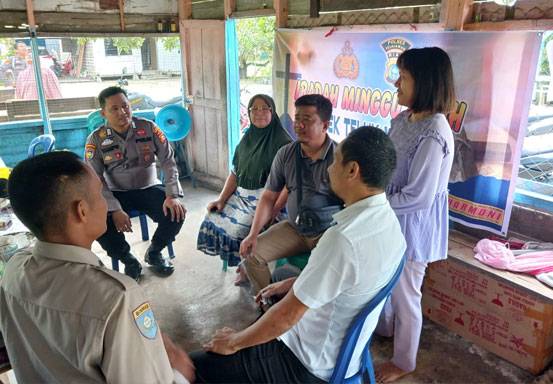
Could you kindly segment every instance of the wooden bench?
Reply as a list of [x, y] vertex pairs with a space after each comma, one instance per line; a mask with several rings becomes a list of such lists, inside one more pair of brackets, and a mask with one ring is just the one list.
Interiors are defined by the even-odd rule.
[[[50, 117], [62, 117], [80, 115], [84, 115], [99, 108], [99, 105], [96, 97], [91, 96], [89, 97], [66, 98], [60, 99], [51, 99], [47, 100], [47, 104]], [[7, 116], [9, 121], [37, 119], [41, 118], [38, 100], [8, 100], [6, 103]]]
[[423, 288], [423, 314], [430, 319], [491, 352], [534, 374], [539, 374], [553, 359], [553, 290], [532, 276], [495, 269], [487, 266], [475, 259], [473, 249], [478, 239], [456, 231], [450, 231], [448, 259], [430, 264], [427, 271]]

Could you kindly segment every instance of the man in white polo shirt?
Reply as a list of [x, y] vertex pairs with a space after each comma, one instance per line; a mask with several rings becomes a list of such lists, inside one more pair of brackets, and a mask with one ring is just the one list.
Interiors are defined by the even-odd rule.
[[[211, 340], [203, 346], [206, 351], [192, 353], [191, 357], [195, 365], [197, 381], [210, 383], [221, 382], [230, 383], [293, 382], [314, 383], [328, 381], [334, 367], [340, 347], [348, 327], [359, 312], [390, 280], [398, 267], [405, 250], [405, 242], [398, 221], [385, 196], [384, 190], [395, 167], [395, 151], [392, 143], [384, 132], [374, 127], [361, 127], [350, 134], [336, 149], [333, 163], [328, 169], [332, 190], [346, 203], [346, 208], [334, 215], [337, 224], [327, 230], [314, 250], [306, 267], [283, 299], [251, 326], [238, 332], [226, 327], [217, 331]], [[367, 319], [350, 364], [347, 377], [357, 372], [363, 347], [372, 333], [378, 320], [379, 310]], [[291, 279], [262, 291], [260, 295], [282, 290]]]

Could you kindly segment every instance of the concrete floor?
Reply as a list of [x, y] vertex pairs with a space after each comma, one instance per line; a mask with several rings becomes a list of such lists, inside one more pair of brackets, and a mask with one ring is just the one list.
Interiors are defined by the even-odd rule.
[[[187, 183], [183, 183], [185, 194], [185, 204], [188, 211], [186, 221], [174, 245], [176, 256], [174, 274], [167, 278], [158, 277], [146, 268], [141, 284], [152, 303], [160, 328], [188, 351], [200, 348], [202, 343], [208, 341], [216, 329], [225, 326], [242, 329], [256, 318], [255, 306], [247, 289], [236, 287], [232, 284], [235, 277], [234, 268], [225, 273], [222, 269], [222, 263], [218, 258], [208, 256], [196, 251], [196, 236], [205, 212], [206, 204], [217, 196], [216, 192], [200, 188], [194, 189]], [[400, 383], [528, 383], [534, 381], [534, 376], [470, 343], [441, 327], [425, 320], [421, 341], [417, 371], [401, 380]], [[392, 351], [392, 340], [375, 337], [372, 347], [375, 362], [390, 358]], [[141, 260], [149, 243], [141, 241], [138, 220], [133, 218], [134, 233], [128, 237], [136, 256]], [[93, 248], [108, 265], [109, 261], [98, 245]], [[541, 382], [551, 382], [547, 375], [543, 376]], [[150, 220], [150, 229], [153, 234], [154, 225]]]

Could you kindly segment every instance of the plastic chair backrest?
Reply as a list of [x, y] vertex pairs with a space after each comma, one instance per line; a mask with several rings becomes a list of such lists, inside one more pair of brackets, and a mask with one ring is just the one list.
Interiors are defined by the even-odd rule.
[[336, 364], [331, 377], [328, 383], [363, 383], [363, 377], [364, 373], [368, 373], [371, 384], [376, 383], [370, 350], [371, 337], [368, 341], [363, 351], [361, 358], [360, 370], [354, 375], [346, 379], [345, 377], [354, 351], [367, 316], [373, 312], [378, 305], [387, 299], [399, 279], [405, 263], [405, 257], [403, 257], [401, 262], [392, 278], [385, 287], [381, 289], [361, 311], [354, 319], [348, 330], [340, 348]]
[[30, 144], [28, 150], [28, 159], [42, 153], [50, 152], [54, 149], [55, 141], [55, 137], [50, 134], [43, 134], [33, 139]]

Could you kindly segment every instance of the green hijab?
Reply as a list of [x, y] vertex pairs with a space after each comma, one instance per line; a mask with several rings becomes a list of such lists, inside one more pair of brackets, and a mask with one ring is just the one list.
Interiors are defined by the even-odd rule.
[[270, 172], [272, 162], [278, 150], [283, 146], [291, 142], [291, 138], [283, 127], [276, 113], [275, 103], [271, 97], [261, 94], [257, 94], [250, 99], [248, 106], [248, 115], [251, 107], [256, 99], [262, 99], [271, 109], [272, 116], [271, 121], [267, 127], [263, 128], [257, 128], [251, 122], [249, 127], [239, 143], [236, 149], [233, 160], [234, 173], [237, 175], [237, 186], [247, 189], [256, 189], [263, 188]]

